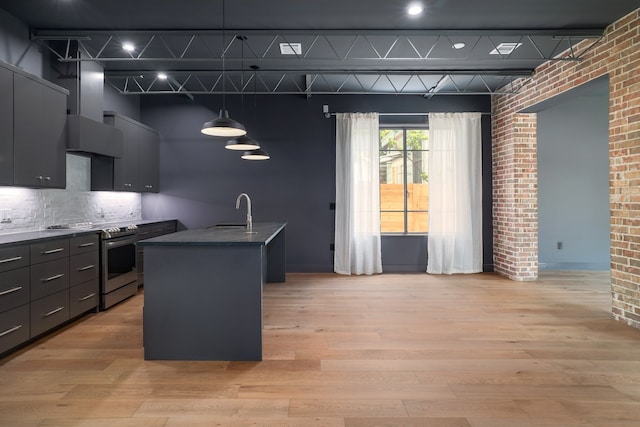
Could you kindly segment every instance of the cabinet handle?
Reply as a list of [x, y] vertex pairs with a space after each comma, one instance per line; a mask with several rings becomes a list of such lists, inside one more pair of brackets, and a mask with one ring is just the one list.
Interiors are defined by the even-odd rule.
[[63, 277], [65, 275], [63, 274], [58, 274], [41, 280], [43, 282], [49, 282]]
[[83, 248], [92, 246], [96, 243], [94, 242], [88, 242], [90, 243], [86, 243], [78, 245], [78, 247]]
[[40, 181], [44, 180], [44, 177], [42, 176], [36, 176], [36, 180]]
[[2, 337], [16, 331], [22, 327], [22, 325], [16, 325], [18, 326], [14, 326], [0, 333], [0, 337]]
[[18, 261], [22, 259], [22, 256], [17, 256], [15, 257], [9, 258], [0, 260], [0, 264], [5, 263], [16, 261]]
[[95, 296], [96, 294], [97, 293], [92, 293], [84, 297], [80, 298], [78, 298], [78, 301], [81, 302], [85, 301]]
[[61, 306], [47, 313], [43, 314], [42, 313], [42, 317], [48, 317], [63, 310], [64, 308], [64, 306]]
[[47, 181], [51, 181], [51, 177], [50, 176], [46, 176], [44, 179]]
[[0, 291], [0, 296], [6, 295], [11, 293], [16, 292], [22, 289], [22, 286], [18, 286], [16, 287], [2, 291], [1, 293]]
[[89, 270], [95, 267], [95, 265], [88, 265], [77, 269], [77, 271], [84, 271]]
[[41, 254], [46, 255], [62, 252], [64, 251], [64, 248], [56, 248], [58, 249], [54, 249], [41, 252]]

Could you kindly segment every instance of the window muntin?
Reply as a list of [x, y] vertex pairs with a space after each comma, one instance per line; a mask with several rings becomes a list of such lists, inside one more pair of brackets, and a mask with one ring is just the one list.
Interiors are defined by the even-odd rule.
[[426, 233], [428, 229], [428, 143], [429, 137], [428, 130], [423, 128], [380, 128], [380, 193], [381, 233]]

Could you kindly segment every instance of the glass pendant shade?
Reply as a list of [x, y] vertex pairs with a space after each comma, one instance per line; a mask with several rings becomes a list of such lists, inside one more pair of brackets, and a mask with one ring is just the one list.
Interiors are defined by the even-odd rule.
[[229, 140], [224, 148], [232, 150], [240, 150], [244, 151], [253, 150], [259, 149], [260, 147], [259, 143], [245, 135]]
[[256, 149], [256, 150], [249, 151], [245, 151], [245, 152], [241, 157], [242, 159], [249, 160], [266, 160], [270, 159], [270, 155], [264, 151], [260, 149]]
[[247, 132], [243, 125], [230, 118], [227, 110], [220, 110], [219, 117], [204, 124], [201, 131], [204, 134], [213, 136], [230, 137], [244, 136]]

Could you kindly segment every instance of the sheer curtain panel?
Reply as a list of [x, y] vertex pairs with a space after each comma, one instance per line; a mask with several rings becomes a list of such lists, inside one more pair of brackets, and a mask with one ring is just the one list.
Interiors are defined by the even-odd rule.
[[481, 113], [429, 113], [429, 122], [430, 145], [429, 154], [429, 219], [427, 272], [435, 274], [473, 273], [482, 272], [482, 183], [481, 160]]
[[336, 115], [336, 198], [334, 271], [342, 275], [382, 273], [380, 228], [379, 175], [379, 121], [377, 113], [342, 113]]

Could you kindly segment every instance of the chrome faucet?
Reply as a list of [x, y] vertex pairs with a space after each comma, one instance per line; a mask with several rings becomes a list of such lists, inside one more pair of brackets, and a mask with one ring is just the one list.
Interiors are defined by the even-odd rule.
[[236, 204], [236, 209], [239, 209], [241, 199], [244, 195], [247, 201], [247, 209], [246, 226], [250, 232], [251, 230], [252, 232], [252, 218], [251, 201], [249, 197], [246, 193], [242, 193], [237, 197]]

